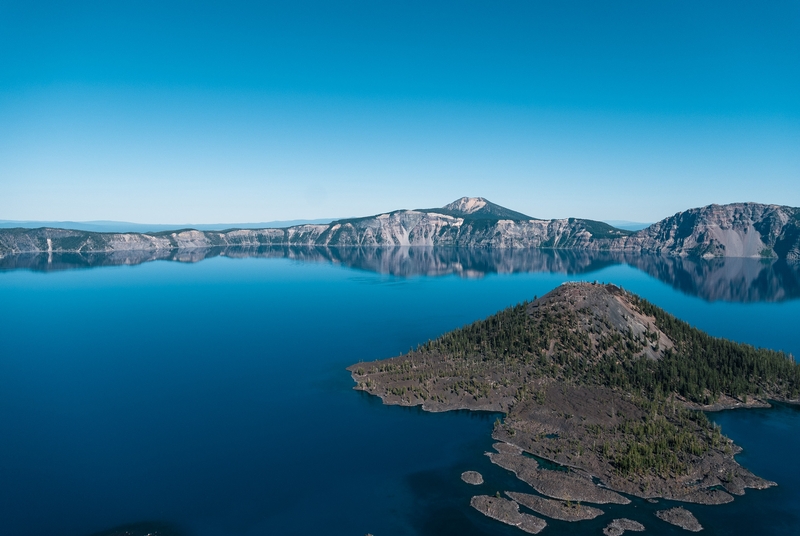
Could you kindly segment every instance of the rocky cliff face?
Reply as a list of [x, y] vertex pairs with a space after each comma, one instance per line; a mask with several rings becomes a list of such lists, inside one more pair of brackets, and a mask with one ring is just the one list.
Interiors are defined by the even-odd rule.
[[338, 247], [437, 246], [483, 248], [541, 248], [646, 252], [680, 256], [777, 257], [800, 262], [800, 209], [780, 206], [749, 203], [720, 206], [713, 205], [680, 213], [636, 233], [617, 229], [601, 222], [573, 218], [549, 220], [534, 219], [491, 203], [482, 198], [463, 198], [440, 209], [402, 210], [370, 217], [337, 221], [326, 225], [302, 225], [281, 229], [210, 231], [185, 230], [147, 234], [135, 233], [96, 233], [50, 228], [0, 230], [0, 256], [17, 253], [155, 251], [227, 246], [252, 247], [281, 245]]
[[678, 213], [628, 237], [614, 241], [610, 249], [655, 252], [683, 256], [689, 255], [708, 257], [755, 257], [800, 259], [800, 209], [784, 206], [749, 203], [738, 203], [726, 205], [711, 205]]
[[604, 235], [617, 237], [628, 236], [628, 232], [615, 229], [602, 223], [576, 219], [550, 220], [518, 220], [494, 218], [461, 217], [426, 211], [406, 210], [360, 219], [334, 222], [315, 240], [314, 245], [337, 246], [440, 246], [510, 248], [551, 247], [558, 248], [587, 247], [593, 239], [592, 229], [596, 228]]

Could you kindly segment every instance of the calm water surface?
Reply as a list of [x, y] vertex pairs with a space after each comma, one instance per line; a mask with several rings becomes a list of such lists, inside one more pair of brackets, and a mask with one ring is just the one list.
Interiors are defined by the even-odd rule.
[[[448, 535], [523, 534], [478, 515], [467, 506], [472, 493], [526, 488], [504, 470], [491, 465], [483, 454], [491, 445], [490, 433], [496, 415], [464, 412], [429, 414], [416, 409], [382, 406], [378, 400], [354, 391], [345, 367], [355, 362], [393, 356], [442, 333], [549, 290], [566, 280], [585, 279], [618, 283], [710, 333], [799, 355], [800, 300], [749, 301], [708, 301], [626, 264], [599, 265], [575, 275], [542, 271], [468, 278], [453, 275], [400, 277], [323, 261], [303, 262], [288, 259], [212, 257], [194, 264], [164, 262], [45, 273], [20, 270], [0, 272], [0, 428], [0, 534], [84, 536], [130, 522], [163, 521], [187, 536], [302, 534]], [[744, 450], [739, 461], [759, 475], [779, 482], [779, 488], [750, 492], [726, 506], [690, 507], [710, 534], [800, 534], [800, 469], [795, 457], [800, 447], [800, 410], [783, 407], [772, 410], [728, 412], [712, 416]], [[653, 535], [682, 533], [651, 515], [662, 506], [635, 500], [631, 506], [605, 508], [608, 514], [589, 524], [551, 523], [545, 534], [598, 534], [614, 515], [642, 520]], [[475, 489], [458, 480], [467, 468], [482, 471], [487, 484]]]

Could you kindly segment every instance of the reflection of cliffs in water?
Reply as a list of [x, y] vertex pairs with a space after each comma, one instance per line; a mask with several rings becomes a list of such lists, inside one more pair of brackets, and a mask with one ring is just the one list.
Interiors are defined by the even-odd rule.
[[433, 276], [455, 274], [465, 277], [480, 277], [486, 274], [497, 273], [549, 272], [570, 274], [591, 272], [616, 263], [610, 256], [594, 255], [588, 252], [529, 249], [449, 248], [421, 247], [399, 247], [395, 248], [367, 248], [363, 249], [331, 248], [316, 250], [325, 253], [331, 261], [359, 269], [405, 277], [420, 275]]
[[24, 253], [0, 258], [0, 270], [4, 271], [19, 269], [48, 272], [74, 269], [112, 266], [135, 265], [158, 260], [164, 260], [184, 262], [196, 262], [221, 254], [221, 250], [214, 248], [197, 249], [144, 251], [123, 251], [107, 253], [102, 252], [74, 253], [70, 252], [60, 253]]
[[311, 262], [330, 262], [369, 271], [404, 277], [422, 275], [433, 276], [455, 274], [467, 277], [479, 277], [489, 273], [545, 272], [566, 273], [585, 273], [619, 262], [610, 256], [579, 252], [530, 249], [481, 249], [425, 247], [349, 248], [290, 246], [265, 246], [252, 248], [226, 247], [148, 251], [121, 251], [110, 253], [37, 253], [10, 255], [0, 259], [0, 270], [27, 269], [37, 271], [51, 271], [108, 266], [133, 265], [159, 260], [186, 262], [196, 262], [212, 257], [223, 256], [233, 258], [282, 258]]
[[573, 274], [588, 274], [614, 264], [628, 264], [688, 294], [712, 301], [718, 300], [737, 302], [778, 301], [800, 297], [800, 266], [787, 264], [784, 260], [764, 260], [744, 258], [686, 258], [624, 253], [570, 250], [409, 247], [375, 248], [285, 247], [267, 247], [253, 248], [226, 247], [149, 251], [123, 251], [112, 253], [46, 253], [13, 255], [0, 259], [0, 270], [28, 269], [38, 271], [49, 271], [106, 266], [134, 265], [157, 260], [184, 262], [197, 262], [207, 258], [222, 256], [234, 258], [284, 258], [307, 262], [329, 262], [363, 270], [403, 277], [422, 275], [433, 276], [454, 274], [464, 277], [480, 277], [486, 274], [537, 272]]
[[789, 264], [784, 260], [765, 260], [745, 258], [716, 258], [712, 259], [625, 255], [624, 262], [639, 269], [687, 294], [697, 296], [710, 301], [750, 302], [771, 301], [781, 301], [800, 297], [800, 267], [796, 264]]

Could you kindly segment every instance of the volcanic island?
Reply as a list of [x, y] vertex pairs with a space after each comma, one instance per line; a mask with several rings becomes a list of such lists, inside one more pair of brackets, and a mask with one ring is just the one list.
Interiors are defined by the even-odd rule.
[[[462, 409], [503, 413], [494, 425], [495, 452], [487, 453], [493, 463], [508, 470], [530, 486], [532, 493], [506, 492], [504, 496], [476, 495], [470, 504], [485, 515], [534, 534], [547, 527], [543, 517], [577, 522], [603, 515], [602, 504], [629, 504], [628, 496], [710, 505], [728, 503], [748, 488], [763, 489], [777, 484], [760, 478], [738, 464], [733, 456], [742, 450], [709, 421], [704, 412], [741, 407], [768, 407], [771, 400], [797, 404], [800, 391], [800, 367], [786, 354], [710, 336], [618, 286], [594, 283], [564, 283], [543, 297], [524, 302], [428, 342], [399, 357], [348, 366], [358, 389], [381, 398], [385, 404], [416, 406], [434, 412]], [[682, 508], [656, 514], [661, 519], [694, 531], [702, 528], [689, 511]], [[614, 520], [606, 531], [640, 530], [641, 524], [628, 520]]]

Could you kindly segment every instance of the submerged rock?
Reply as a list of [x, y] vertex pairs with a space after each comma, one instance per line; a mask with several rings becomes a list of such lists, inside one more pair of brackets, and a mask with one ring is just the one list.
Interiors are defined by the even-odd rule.
[[527, 514], [519, 512], [519, 505], [514, 501], [497, 497], [482, 495], [473, 497], [470, 502], [471, 506], [488, 517], [518, 528], [530, 534], [537, 534], [543, 530], [547, 524], [543, 519]]
[[175, 527], [167, 523], [159, 522], [138, 522], [119, 526], [106, 530], [92, 534], [91, 536], [182, 536], [182, 533]]
[[518, 503], [544, 516], [563, 521], [573, 522], [592, 519], [603, 514], [602, 510], [575, 502], [549, 499], [529, 494], [514, 492], [505, 492], [509, 497]]
[[475, 471], [466, 471], [461, 474], [461, 479], [466, 483], [473, 485], [481, 485], [484, 481], [482, 476], [479, 472]]
[[615, 519], [602, 531], [605, 536], [621, 536], [626, 531], [641, 532], [645, 530], [645, 528], [641, 523], [625, 518], [621, 518]]
[[664, 521], [682, 528], [689, 531], [696, 532], [703, 530], [702, 526], [691, 512], [681, 507], [672, 508], [672, 509], [658, 511], [654, 514]]

